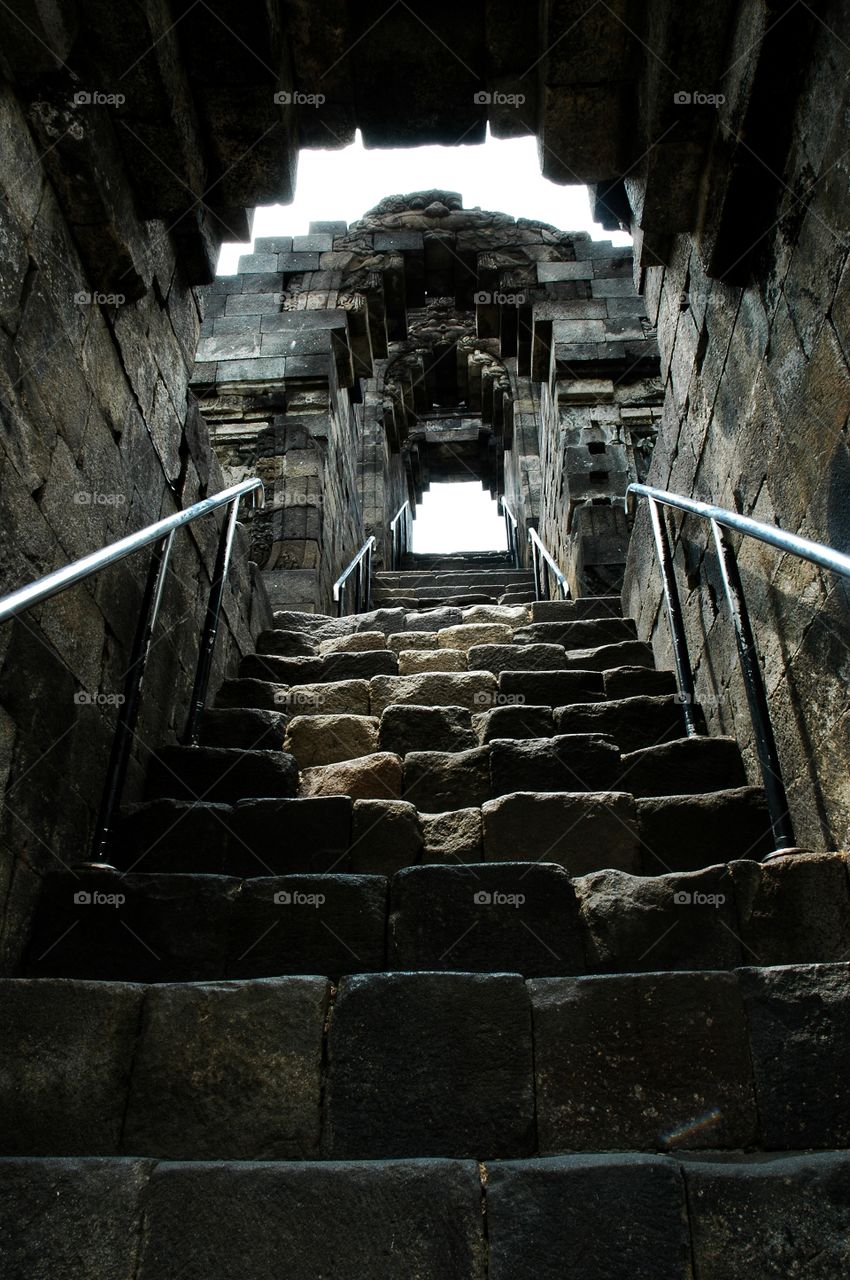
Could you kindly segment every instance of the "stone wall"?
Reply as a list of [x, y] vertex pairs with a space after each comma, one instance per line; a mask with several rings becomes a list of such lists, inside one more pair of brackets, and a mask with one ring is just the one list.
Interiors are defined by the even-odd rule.
[[[187, 408], [187, 391], [201, 319], [198, 303], [165, 223], [136, 219], [121, 166], [103, 168], [114, 195], [125, 200], [125, 228], [136, 269], [116, 276], [109, 297], [82, 257], [79, 230], [70, 222], [41, 154], [46, 106], [36, 114], [4, 84], [0, 93], [0, 141], [5, 159], [6, 190], [0, 208], [3, 265], [0, 295], [0, 593], [5, 593], [220, 489], [224, 481], [197, 407]], [[0, 629], [0, 786], [6, 790], [0, 817], [0, 969], [11, 966], [44, 872], [86, 858], [146, 569], [143, 553], [66, 592]], [[139, 795], [148, 753], [182, 728], [217, 538], [213, 520], [177, 534], [149, 671], [126, 797]], [[260, 584], [252, 583], [243, 534], [237, 544], [213, 679], [233, 668], [267, 618]]]
[[[776, 149], [769, 170], [762, 166], [737, 225], [738, 238], [724, 249], [730, 264], [725, 279], [711, 278], [717, 230], [708, 216], [704, 234], [676, 236], [664, 267], [644, 256], [642, 281], [650, 320], [657, 323], [666, 396], [662, 426], [648, 481], [658, 486], [701, 498], [847, 551], [850, 460], [848, 452], [850, 271], [848, 224], [848, 14], [840, 5], [828, 5], [816, 24], [802, 12], [787, 24], [787, 77], [781, 86], [762, 86], [761, 131], [753, 127], [747, 139], [753, 156], [767, 138]], [[740, 566], [759, 646], [798, 839], [812, 849], [845, 847], [850, 835], [850, 787], [846, 767], [850, 718], [847, 695], [850, 588], [840, 579], [748, 539], [741, 545]], [[750, 725], [716, 561], [704, 522], [670, 518], [697, 689], [712, 732], [734, 732], [745, 745], [753, 778], [757, 777]], [[626, 608], [640, 618], [641, 635], [652, 636], [659, 663], [669, 663], [671, 652], [647, 515], [642, 509], [635, 522], [625, 593]], [[734, 87], [727, 89], [725, 131], [737, 123]], [[757, 194], [760, 224], [751, 223]], [[773, 48], [774, 65], [784, 50]]]

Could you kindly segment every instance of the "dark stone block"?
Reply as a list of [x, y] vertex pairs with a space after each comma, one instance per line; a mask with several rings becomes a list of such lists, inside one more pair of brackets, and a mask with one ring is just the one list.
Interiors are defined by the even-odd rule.
[[739, 939], [735, 889], [727, 867], [718, 866], [697, 872], [639, 878], [613, 869], [593, 873], [574, 882], [581, 906], [588, 966], [591, 971], [614, 973], [668, 970], [732, 969], [748, 958]]
[[491, 1164], [488, 1168], [487, 1210], [489, 1249], [489, 1280], [561, 1280], [569, 1275], [586, 1280], [611, 1280], [615, 1277], [646, 1280], [690, 1280], [689, 1243], [681, 1173], [673, 1160], [647, 1155], [588, 1155]]
[[232, 836], [229, 848], [228, 861], [229, 873], [247, 877], [278, 876], [292, 874], [342, 872], [348, 869], [352, 824], [352, 802], [346, 795], [313, 798], [294, 798], [279, 800], [247, 800], [238, 803], [233, 810], [230, 825]]
[[468, 708], [459, 707], [390, 705], [382, 714], [380, 726], [380, 749], [403, 756], [414, 751], [448, 752], [469, 750], [478, 746], [478, 740], [472, 727], [471, 714]]
[[414, 805], [400, 800], [363, 799], [354, 803], [350, 859], [351, 871], [360, 874], [392, 875], [400, 869], [418, 864], [422, 856], [424, 841], [419, 815]]
[[321, 675], [316, 678], [324, 682], [356, 679], [368, 679], [380, 675], [398, 675], [398, 656], [387, 648], [360, 652], [346, 652], [330, 654], [324, 658]]
[[536, 739], [494, 741], [490, 747], [490, 767], [493, 797], [518, 791], [555, 792], [626, 790], [627, 784], [619, 785], [622, 772], [619, 750], [612, 742], [598, 735], [579, 734]]
[[613, 668], [632, 667], [650, 670], [654, 667], [654, 656], [652, 648], [647, 644], [634, 640], [583, 649], [575, 649], [567, 652], [565, 663], [567, 670], [591, 670], [605, 672]]
[[672, 672], [653, 670], [647, 667], [624, 666], [604, 670], [605, 695], [610, 699], [617, 700], [643, 695], [650, 696], [662, 696], [676, 693], [676, 680]]
[[147, 795], [150, 799], [165, 797], [189, 800], [208, 800], [227, 803], [250, 797], [280, 797], [295, 796], [298, 788], [298, 767], [293, 757], [282, 751], [246, 750], [206, 747], [166, 747], [151, 759], [146, 786]]
[[329, 1158], [383, 1159], [411, 1149], [424, 1156], [465, 1155], [482, 1159], [530, 1155], [535, 1143], [530, 1009], [525, 985], [519, 976], [452, 973], [392, 974], [346, 977], [340, 986], [329, 1037], [329, 1071], [326, 1095], [325, 1155]]
[[719, 860], [758, 859], [767, 855], [774, 847], [764, 794], [758, 788], [741, 788], [692, 796], [662, 797], [639, 799], [637, 805], [644, 873], [652, 875], [664, 872], [694, 870], [715, 864]]
[[515, 631], [514, 640], [516, 644], [538, 643], [563, 645], [567, 650], [593, 648], [637, 639], [635, 623], [630, 619], [612, 617], [564, 622], [537, 622]]
[[762, 965], [782, 965], [812, 962], [830, 963], [845, 960], [850, 954], [850, 888], [848, 884], [846, 856], [841, 854], [810, 854], [785, 857], [763, 864], [747, 861], [734, 862], [730, 868], [737, 903], [738, 931], [745, 949], [745, 961]]
[[7, 979], [0, 981], [0, 1109], [4, 1117], [0, 1140], [0, 1150], [7, 1155], [108, 1155], [118, 1153], [131, 1064], [137, 1040], [143, 989], [129, 985], [40, 980]]
[[554, 733], [553, 713], [550, 706], [525, 705], [496, 707], [483, 714], [482, 741], [486, 744], [498, 739], [530, 739], [551, 737]]
[[651, 697], [641, 696], [614, 701], [598, 702], [572, 700], [575, 705], [561, 705], [555, 709], [555, 724], [559, 733], [601, 733], [615, 742], [623, 753], [629, 753], [665, 740], [681, 737], [684, 731], [682, 708], [672, 697]]
[[604, 1150], [747, 1147], [755, 1141], [756, 1113], [744, 1007], [735, 975], [722, 973], [654, 973], [637, 976], [537, 979], [530, 983], [534, 1023], [537, 1110], [540, 1150], [548, 1154], [571, 1149]]
[[[516, 704], [528, 703], [534, 705], [560, 707], [573, 703], [584, 703], [604, 697], [604, 687], [601, 673], [589, 672], [566, 671], [562, 672], [505, 672], [499, 676], [500, 699], [508, 705], [512, 702]], [[563, 732], [573, 732], [566, 728]]]
[[740, 976], [750, 1028], [751, 1047], [763, 1146], [768, 1149], [833, 1148], [847, 1146], [850, 1141], [850, 1095], [845, 1084], [850, 1053], [850, 975], [847, 964], [790, 966], [771, 969], [743, 969]]
[[239, 676], [241, 680], [252, 680], [268, 682], [280, 685], [293, 685], [318, 682], [323, 679], [324, 659], [317, 656], [284, 658], [273, 655], [265, 655], [257, 653], [248, 655], [242, 658], [239, 665]]
[[847, 1243], [850, 1236], [850, 1155], [844, 1152], [780, 1158], [751, 1164], [683, 1163], [695, 1273], [703, 1280], [734, 1280], [749, 1275], [803, 1277], [807, 1280], [833, 1280], [847, 1271]]
[[234, 748], [245, 751], [256, 750], [282, 750], [288, 717], [282, 710], [268, 710], [255, 708], [227, 709], [207, 708], [201, 718], [199, 739], [202, 746]]
[[283, 712], [285, 708], [285, 692], [289, 685], [276, 683], [263, 679], [235, 679], [224, 682], [216, 695], [215, 706], [222, 708], [256, 708], [266, 710]]
[[368, 972], [384, 968], [387, 907], [387, 880], [383, 877], [339, 874], [255, 879], [246, 882], [233, 910], [228, 946], [227, 976], [231, 978], [260, 977], [291, 974], [317, 973], [336, 978], [347, 971]]
[[109, 855], [113, 865], [124, 871], [137, 870], [151, 873], [166, 872], [224, 874], [227, 866], [227, 853], [231, 807], [227, 805], [165, 799], [129, 806], [116, 828]]
[[711, 737], [688, 737], [646, 748], [623, 756], [623, 785], [637, 797], [701, 794], [705, 792], [746, 787], [747, 779], [737, 741], [733, 738]]
[[140, 1267], [134, 1280], [161, 1280], [165, 1275], [193, 1280], [213, 1276], [218, 1280], [266, 1280], [280, 1273], [283, 1259], [287, 1280], [316, 1280], [324, 1275], [339, 1280], [398, 1280], [402, 1277], [485, 1279], [485, 1251], [478, 1170], [474, 1162], [415, 1160], [350, 1164], [317, 1162], [276, 1164], [237, 1163], [160, 1165], [155, 1171], [145, 1201], [147, 1227]]
[[504, 863], [463, 867], [431, 865], [404, 870], [391, 881], [389, 951], [388, 966], [402, 970], [459, 970], [481, 972], [498, 971], [508, 956], [512, 966], [526, 977], [584, 973], [585, 967], [577, 902], [570, 878], [561, 867], [544, 864]]
[[314, 1157], [319, 1145], [322, 1042], [331, 984], [324, 978], [297, 977], [245, 982], [155, 986], [146, 992], [138, 1050], [134, 1059], [122, 1146], [128, 1154], [185, 1160], [214, 1159], [287, 1160]]
[[541, 644], [513, 645], [509, 644], [483, 644], [472, 646], [468, 652], [468, 670], [488, 670], [497, 675], [504, 671], [551, 671], [565, 669], [565, 651], [561, 645]]
[[404, 798], [415, 804], [420, 811], [438, 813], [450, 810], [483, 805], [490, 797], [489, 747], [477, 747], [471, 750], [451, 752], [413, 751], [404, 758]]
[[140, 1238], [142, 1213], [140, 1198], [154, 1167], [151, 1161], [83, 1159], [10, 1159], [0, 1161], [0, 1267], [5, 1280], [122, 1280], [136, 1280], [138, 1257], [134, 1242]]

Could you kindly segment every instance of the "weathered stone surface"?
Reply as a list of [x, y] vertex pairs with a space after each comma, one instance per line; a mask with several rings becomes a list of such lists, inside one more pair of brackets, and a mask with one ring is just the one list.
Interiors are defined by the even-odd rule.
[[215, 707], [228, 708], [249, 708], [254, 707], [264, 710], [281, 712], [285, 711], [285, 698], [288, 684], [276, 684], [267, 680], [255, 679], [237, 679], [224, 681], [215, 698]]
[[684, 874], [638, 877], [614, 870], [599, 871], [574, 881], [580, 905], [589, 971], [616, 973], [668, 970], [730, 969], [753, 957], [742, 947], [739, 935], [734, 882], [726, 866], [719, 866]]
[[845, 1085], [846, 1065], [850, 1048], [850, 981], [847, 963], [836, 965], [807, 965], [741, 970], [740, 977], [750, 1029], [751, 1049], [760, 1124], [760, 1144], [770, 1150], [847, 1147], [850, 1133], [850, 1102]]
[[97, 1280], [108, 1275], [112, 1280], [136, 1280], [139, 1253], [133, 1243], [140, 1238], [142, 1213], [141, 1196], [154, 1168], [152, 1160], [56, 1159], [6, 1159], [0, 1161], [0, 1256], [4, 1276], [11, 1280]]
[[403, 756], [412, 751], [437, 751], [444, 752], [468, 750], [478, 745], [477, 737], [472, 727], [471, 714], [467, 707], [390, 705], [383, 713], [380, 723], [380, 745], [382, 750], [391, 751]]
[[495, 703], [497, 692], [496, 679], [489, 673], [431, 673], [417, 676], [401, 677], [377, 677], [370, 681], [371, 709], [374, 715], [381, 715], [394, 702], [402, 705], [463, 707], [473, 710], [482, 710]]
[[671, 671], [657, 671], [638, 666], [625, 666], [606, 669], [603, 674], [606, 697], [615, 701], [636, 696], [662, 696], [676, 693], [675, 677]]
[[687, 1280], [690, 1245], [681, 1175], [674, 1161], [655, 1155], [582, 1155], [499, 1162], [488, 1166], [487, 1206], [490, 1280], [557, 1280], [571, 1274], [586, 1280], [609, 1280], [617, 1274], [635, 1280]]
[[540, 859], [561, 864], [574, 876], [609, 867], [631, 872], [638, 870], [639, 843], [634, 799], [625, 793], [552, 793], [518, 792], [499, 797], [482, 805], [484, 851], [486, 860], [513, 861]]
[[248, 800], [237, 803], [229, 820], [231, 835], [227, 865], [231, 874], [249, 877], [341, 871], [348, 870], [348, 854], [352, 833], [352, 802], [348, 796], [328, 796], [319, 798], [298, 798], [279, 800]]
[[449, 752], [419, 751], [409, 752], [404, 759], [404, 796], [422, 812], [439, 813], [455, 808], [465, 808], [484, 804], [490, 798], [491, 790], [489, 764], [490, 747], [476, 747], [470, 750]]
[[300, 795], [307, 796], [347, 795], [354, 800], [373, 799], [401, 799], [403, 770], [401, 758], [393, 753], [379, 752], [371, 755], [305, 770], [301, 775]]
[[753, 1144], [757, 1126], [744, 1008], [735, 975], [718, 973], [655, 973], [642, 975], [533, 980], [530, 984], [534, 1021], [538, 1133], [541, 1154], [567, 1149], [608, 1150], [745, 1147]]
[[622, 759], [624, 784], [638, 797], [691, 794], [744, 787], [748, 784], [737, 741], [731, 738], [691, 737], [677, 740], [624, 755]]
[[336, 653], [352, 652], [376, 651], [387, 647], [387, 636], [381, 631], [363, 631], [340, 637], [321, 641], [318, 647], [319, 654], [323, 657]]
[[273, 629], [262, 633], [257, 637], [256, 646], [257, 653], [277, 656], [285, 658], [315, 656], [319, 650], [316, 642], [308, 632], [297, 630]]
[[515, 628], [525, 625], [529, 622], [529, 609], [522, 605], [513, 606], [509, 605], [491, 605], [481, 604], [471, 606], [462, 610], [462, 620], [465, 625], [474, 624], [493, 623], [505, 625]]
[[457, 970], [486, 972], [499, 971], [508, 955], [512, 967], [526, 977], [583, 973], [585, 966], [576, 896], [569, 877], [559, 865], [508, 863], [498, 866], [423, 866], [400, 872], [391, 882], [388, 967], [403, 970]]
[[422, 857], [422, 863], [474, 863], [483, 861], [483, 837], [481, 808], [467, 808], [432, 814], [428, 813], [420, 815], [425, 845]]
[[437, 633], [445, 628], [462, 625], [462, 615], [460, 609], [448, 608], [406, 612], [404, 630], [408, 632], [426, 632]]
[[323, 680], [324, 660], [317, 656], [284, 658], [269, 654], [252, 654], [243, 658], [239, 665], [239, 678], [263, 681], [279, 684], [297, 685]]
[[330, 1032], [324, 1153], [327, 1158], [385, 1159], [411, 1149], [423, 1156], [461, 1154], [482, 1158], [528, 1155], [534, 1147], [534, 1111], [530, 1006], [525, 986], [519, 976], [452, 973], [393, 974], [346, 977], [341, 982]]
[[726, 859], [758, 859], [772, 851], [773, 845], [764, 795], [758, 788], [742, 788], [691, 796], [646, 798], [637, 800], [643, 867], [645, 874], [658, 874], [664, 871], [686, 871], [712, 865], [721, 856]]
[[632, 640], [618, 643], [598, 645], [584, 649], [574, 649], [566, 651], [565, 665], [567, 669], [579, 669], [600, 671], [629, 666], [651, 670], [654, 666], [654, 658], [652, 648], [647, 644]]
[[578, 701], [574, 699], [575, 705], [563, 705], [555, 710], [556, 729], [561, 733], [603, 733], [617, 743], [623, 753], [629, 753], [667, 740], [681, 737], [684, 733], [682, 710], [672, 697], [650, 697], [643, 696], [603, 702]]
[[[535, 705], [561, 707], [574, 703], [584, 704], [604, 697], [603, 681], [600, 673], [571, 671], [551, 672], [524, 671], [520, 672], [504, 672], [499, 677], [499, 691], [502, 698], [521, 704], [525, 702]], [[587, 732], [606, 731], [595, 726], [591, 730], [563, 728], [561, 732]]]
[[544, 644], [527, 645], [497, 644], [486, 643], [470, 647], [468, 654], [468, 665], [470, 670], [488, 670], [497, 675], [504, 671], [552, 671], [565, 668], [565, 652], [561, 646]]
[[216, 1159], [294, 1159], [311, 1157], [318, 1151], [320, 1124], [320, 1079], [323, 1031], [331, 987], [325, 978], [295, 977], [246, 982], [155, 986], [146, 991], [138, 1049], [134, 1058], [122, 1147], [127, 1153], [183, 1160]]
[[548, 643], [562, 645], [568, 650], [585, 649], [637, 639], [635, 625], [631, 619], [613, 617], [563, 622], [536, 622], [514, 632], [514, 642], [518, 644], [529, 643]]
[[389, 636], [387, 642], [389, 648], [398, 655], [403, 651], [432, 651], [440, 649], [436, 632], [424, 631], [408, 631]]
[[441, 628], [438, 633], [438, 641], [441, 648], [458, 649], [467, 652], [474, 646], [489, 645], [511, 645], [514, 630], [506, 624], [492, 623], [465, 623], [460, 625]]
[[105, 1155], [118, 1153], [131, 1063], [136, 1044], [143, 989], [120, 983], [90, 983], [60, 980], [3, 979], [0, 983], [0, 1021], [4, 1029], [0, 1047], [0, 1101], [5, 1119], [0, 1139], [3, 1155]]
[[398, 674], [402, 676], [413, 675], [429, 672], [465, 672], [467, 668], [467, 656], [464, 651], [457, 649], [438, 648], [437, 650], [409, 651], [402, 650], [399, 655]]
[[598, 735], [579, 734], [514, 740], [495, 740], [490, 746], [490, 762], [492, 793], [494, 797], [517, 791], [555, 792], [564, 791], [611, 791], [621, 786], [622, 772], [619, 750], [612, 742]]
[[352, 873], [390, 876], [403, 868], [416, 865], [420, 860], [423, 850], [423, 836], [419, 817], [415, 805], [399, 800], [357, 800], [354, 804], [350, 858]]
[[283, 711], [253, 708], [247, 709], [219, 709], [211, 708], [204, 711], [201, 722], [199, 740], [201, 746], [236, 748], [242, 750], [283, 750], [287, 718]]
[[379, 722], [376, 717], [318, 714], [305, 716], [293, 716], [287, 727], [286, 748], [296, 760], [300, 769], [354, 759], [375, 753], [378, 749], [378, 736]]
[[398, 657], [389, 650], [384, 648], [362, 652], [329, 654], [325, 657], [319, 679], [326, 681], [370, 680], [378, 675], [391, 676], [398, 673]]
[[173, 872], [222, 874], [226, 871], [231, 806], [164, 799], [128, 806], [116, 828], [111, 855], [112, 864], [123, 870], [137, 869], [149, 872]]
[[850, 953], [850, 914], [846, 856], [839, 854], [811, 854], [786, 857], [764, 864], [748, 861], [734, 862], [730, 867], [737, 905], [738, 929], [745, 948], [745, 962], [766, 965], [784, 965], [816, 961], [826, 963], [843, 961]]
[[340, 874], [321, 875], [279, 877], [247, 881], [234, 905], [228, 941], [227, 977], [232, 978], [258, 978], [288, 974], [320, 974], [335, 977], [354, 968], [360, 973], [384, 968], [387, 903], [387, 882], [384, 877]]
[[476, 1163], [441, 1160], [399, 1161], [347, 1164], [316, 1161], [277, 1163], [160, 1164], [153, 1175], [145, 1202], [147, 1229], [138, 1280], [158, 1280], [169, 1268], [176, 1276], [215, 1275], [224, 1280], [264, 1280], [275, 1273], [284, 1257], [291, 1280], [311, 1280], [326, 1275], [345, 1280], [397, 1280], [399, 1274], [437, 1278], [457, 1274], [472, 1280], [485, 1280], [485, 1247], [481, 1217], [481, 1191]]
[[495, 707], [481, 714], [479, 725], [479, 734], [483, 743], [488, 743], [498, 739], [522, 739], [551, 737], [554, 733], [554, 724], [552, 708], [547, 706], [524, 705]]
[[226, 803], [253, 796], [283, 797], [295, 795], [297, 788], [297, 766], [293, 757], [282, 751], [245, 750], [207, 747], [166, 747], [150, 760], [146, 790], [149, 799], [170, 798], [189, 800], [208, 800]]
[[369, 682], [363, 678], [343, 681], [300, 685], [288, 691], [281, 705], [293, 716], [318, 715], [347, 715], [368, 716], [370, 712]]
[[846, 1153], [829, 1153], [775, 1158], [754, 1163], [685, 1162], [682, 1167], [687, 1196], [691, 1243], [697, 1273], [706, 1280], [732, 1280], [747, 1274], [798, 1276], [813, 1280], [831, 1280], [845, 1269], [850, 1225], [850, 1160]]

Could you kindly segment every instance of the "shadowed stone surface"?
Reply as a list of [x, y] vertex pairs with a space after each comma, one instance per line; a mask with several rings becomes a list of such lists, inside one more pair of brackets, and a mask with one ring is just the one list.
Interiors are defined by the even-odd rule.
[[175, 747], [166, 747], [152, 758], [148, 772], [146, 792], [149, 799], [164, 797], [189, 800], [208, 800], [227, 803], [251, 796], [286, 797], [297, 792], [297, 766], [293, 757], [282, 751], [246, 751], [207, 747]]
[[552, 708], [548, 706], [519, 705], [495, 707], [488, 711], [484, 712], [479, 723], [479, 732], [483, 743], [489, 743], [497, 739], [518, 739], [551, 737], [554, 733], [554, 725]]
[[151, 987], [146, 991], [139, 1042], [134, 1061], [121, 1148], [127, 1153], [173, 1159], [295, 1159], [313, 1156], [318, 1148], [320, 1124], [320, 1077], [323, 1030], [331, 988], [326, 979], [297, 977], [260, 981]]
[[352, 872], [362, 874], [391, 875], [405, 867], [412, 866], [419, 862], [423, 851], [423, 837], [420, 819], [415, 806], [400, 800], [359, 800], [354, 803], [350, 862]]
[[497, 866], [444, 867], [424, 866], [399, 873], [391, 882], [388, 965], [398, 969], [447, 969], [487, 972], [497, 970], [504, 956], [510, 956], [511, 964], [525, 976], [536, 976], [584, 973], [585, 966], [576, 896], [569, 878], [560, 866], [508, 864]]
[[320, 656], [325, 657], [339, 653], [374, 651], [387, 648], [388, 640], [384, 633], [379, 631], [354, 632], [350, 635], [321, 641], [318, 649]]
[[746, 787], [747, 779], [737, 742], [731, 738], [689, 737], [624, 755], [622, 762], [629, 788], [636, 797], [695, 794], [713, 791]]
[[129, 806], [117, 826], [113, 842], [112, 863], [121, 870], [135, 869], [150, 872], [175, 872], [224, 874], [228, 866], [228, 842], [232, 806], [163, 799]]
[[632, 872], [637, 870], [639, 848], [634, 799], [626, 793], [552, 793], [518, 792], [500, 797], [482, 806], [485, 859], [502, 861], [541, 860], [560, 863], [573, 875], [582, 875], [608, 866]]
[[535, 979], [530, 984], [534, 1021], [538, 1130], [541, 1153], [553, 1153], [567, 1149], [604, 1150], [747, 1147], [755, 1141], [757, 1122], [744, 1009], [735, 974], [657, 973], [639, 976]]
[[611, 741], [595, 735], [570, 735], [524, 740], [497, 740], [490, 744], [490, 765], [493, 797], [523, 790], [540, 792], [577, 791], [609, 791], [619, 786], [622, 773], [619, 750]]
[[205, 710], [201, 719], [200, 742], [202, 746], [237, 748], [243, 750], [283, 750], [287, 716], [282, 711], [253, 708], [247, 709], [211, 709]]
[[733, 864], [730, 869], [737, 902], [740, 935], [745, 946], [744, 962], [771, 965], [795, 964], [808, 961], [839, 962], [850, 956], [850, 905], [846, 854], [809, 854], [782, 858], [766, 864], [744, 861]]
[[387, 1158], [412, 1148], [423, 1155], [463, 1154], [480, 1158], [530, 1154], [535, 1143], [530, 1008], [525, 986], [518, 976], [422, 973], [345, 977], [340, 985], [329, 1038], [329, 1072], [326, 1096], [325, 1156], [331, 1158]]
[[285, 712], [285, 695], [289, 685], [273, 683], [267, 680], [251, 678], [228, 680], [221, 685], [215, 699], [215, 706], [222, 709], [241, 708], [256, 708], [262, 710]]
[[429, 751], [444, 752], [470, 750], [478, 745], [477, 737], [473, 729], [470, 710], [464, 707], [438, 706], [413, 706], [391, 705], [383, 713], [380, 724], [380, 748], [404, 756], [413, 751]]
[[675, 677], [671, 671], [655, 671], [646, 667], [625, 665], [604, 670], [603, 674], [606, 697], [615, 701], [636, 696], [664, 696], [676, 693]]
[[612, 738], [624, 753], [629, 753], [671, 738], [680, 738], [684, 730], [681, 707], [670, 697], [640, 697], [603, 702], [573, 701], [577, 705], [562, 705], [555, 710], [555, 724], [559, 733], [600, 733]]
[[456, 808], [464, 808], [483, 805], [490, 797], [489, 747], [476, 747], [471, 750], [450, 752], [416, 751], [408, 753], [404, 762], [404, 794], [406, 799], [415, 804], [421, 812], [439, 813]]
[[660, 1156], [578, 1156], [495, 1163], [488, 1167], [488, 1236], [490, 1248], [489, 1280], [558, 1280], [571, 1275], [587, 1280], [611, 1280], [615, 1275], [637, 1280], [688, 1280], [690, 1270], [688, 1262], [689, 1242], [681, 1177], [677, 1164]]
[[[602, 673], [579, 671], [542, 672], [532, 671], [509, 671], [499, 675], [499, 693], [516, 702], [558, 707], [573, 703], [583, 703], [604, 697]], [[589, 730], [563, 728], [560, 732], [606, 732], [605, 728], [594, 726]]]
[[548, 671], [563, 669], [565, 664], [565, 655], [562, 646], [542, 644], [525, 645], [501, 644], [482, 644], [473, 646], [468, 650], [468, 666], [470, 670], [488, 670], [497, 675], [504, 671], [529, 671], [533, 670]]
[[398, 660], [397, 655], [384, 648], [363, 652], [330, 654], [324, 659], [319, 679], [324, 682], [363, 679], [369, 680], [378, 675], [392, 676], [398, 673]]
[[423, 814], [421, 818], [425, 846], [422, 861], [453, 864], [457, 862], [474, 863], [483, 861], [483, 849], [482, 816], [480, 808], [464, 808], [443, 813]]
[[638, 799], [637, 805], [642, 851], [643, 869], [646, 874], [658, 874], [663, 871], [688, 871], [711, 865], [721, 856], [725, 859], [758, 859], [767, 855], [774, 847], [763, 791], [756, 788], [742, 788], [699, 795]]
[[352, 801], [346, 796], [277, 800], [246, 800], [237, 804], [230, 819], [231, 837], [228, 860], [231, 873], [249, 877], [339, 871], [347, 870], [352, 828]]

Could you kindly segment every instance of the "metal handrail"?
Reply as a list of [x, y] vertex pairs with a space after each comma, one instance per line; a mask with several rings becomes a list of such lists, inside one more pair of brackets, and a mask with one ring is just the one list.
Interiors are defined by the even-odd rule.
[[775, 849], [767, 859], [801, 851], [796, 843], [767, 696], [734, 547], [725, 530], [730, 529], [850, 578], [850, 555], [720, 507], [642, 484], [631, 484], [626, 492], [647, 499], [663, 584], [665, 603], [672, 638], [678, 687], [688, 736], [697, 735], [694, 680], [669, 538], [659, 510], [660, 504], [706, 519], [710, 523], [725, 593], [733, 624], [759, 764], [767, 800]]
[[505, 521], [508, 552], [511, 554], [515, 569], [521, 568], [518, 531], [518, 520], [503, 496], [500, 501]]
[[371, 565], [373, 549], [377, 544], [376, 538], [372, 535], [363, 545], [333, 586], [333, 598], [337, 603], [338, 616], [343, 616], [345, 611], [345, 593], [349, 577], [355, 572], [355, 602], [354, 613], [368, 611], [371, 600]]
[[[412, 513], [409, 500], [405, 500], [389, 524], [391, 541], [390, 558], [390, 569], [395, 570], [400, 568], [404, 556], [409, 549], [410, 537], [410, 526], [412, 518]], [[403, 520], [401, 526], [399, 529], [399, 523]]]
[[123, 791], [141, 699], [144, 676], [164, 587], [169, 559], [177, 529], [206, 517], [223, 506], [229, 509], [220, 533], [183, 743], [196, 745], [201, 714], [204, 708], [240, 501], [249, 494], [260, 495], [260, 506], [264, 489], [261, 479], [246, 480], [125, 537], [3, 597], [0, 601], [0, 622], [11, 620], [46, 600], [148, 546], [154, 546], [128, 666], [93, 839], [91, 859], [94, 864], [105, 867], [115, 816]]
[[528, 533], [528, 540], [532, 548], [532, 553], [535, 593], [536, 601], [550, 599], [551, 589], [549, 577], [551, 570], [563, 599], [570, 598], [570, 588], [566, 578], [534, 528], [529, 528]]

